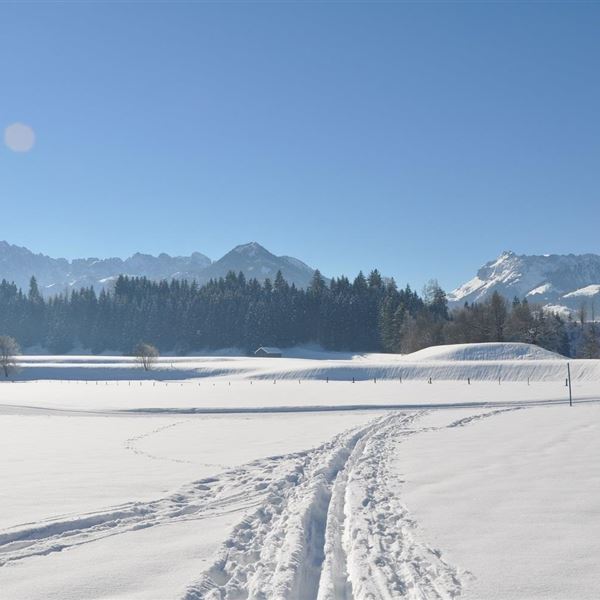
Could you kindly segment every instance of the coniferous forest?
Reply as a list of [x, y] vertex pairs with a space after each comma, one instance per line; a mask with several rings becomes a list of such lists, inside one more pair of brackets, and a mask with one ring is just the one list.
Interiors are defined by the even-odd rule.
[[259, 282], [231, 272], [226, 277], [201, 285], [183, 280], [154, 282], [145, 278], [119, 277], [111, 291], [96, 292], [91, 288], [82, 288], [47, 298], [42, 297], [34, 277], [27, 292], [6, 281], [0, 282], [0, 334], [14, 337], [23, 349], [40, 348], [59, 355], [76, 349], [98, 353], [108, 351], [128, 353], [141, 341], [153, 344], [162, 352], [185, 353], [204, 350], [236, 347], [250, 352], [262, 344], [286, 347], [314, 342], [326, 349], [368, 352], [406, 353], [437, 344], [498, 341], [518, 341], [532, 343], [567, 356], [595, 357], [599, 355], [598, 332], [595, 324], [561, 317], [516, 298], [512, 303], [496, 294], [484, 302], [449, 311], [445, 292], [433, 281], [419, 294], [408, 287], [399, 290], [393, 280], [384, 280], [375, 269], [366, 277], [361, 273], [352, 281], [343, 276], [327, 282], [317, 270], [310, 286], [305, 290], [288, 284], [279, 272], [274, 281]]

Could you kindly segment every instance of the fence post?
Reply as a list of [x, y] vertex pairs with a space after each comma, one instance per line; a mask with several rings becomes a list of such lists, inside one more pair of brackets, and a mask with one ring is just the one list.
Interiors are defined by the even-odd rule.
[[572, 396], [571, 379], [570, 364], [571, 363], [567, 362], [567, 373], [568, 377], [569, 397], [569, 405], [572, 406]]

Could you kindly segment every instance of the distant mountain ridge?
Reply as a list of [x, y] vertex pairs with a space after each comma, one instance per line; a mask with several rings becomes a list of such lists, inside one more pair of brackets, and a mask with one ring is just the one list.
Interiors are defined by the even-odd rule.
[[162, 253], [157, 256], [137, 253], [128, 258], [91, 258], [67, 260], [34, 253], [28, 249], [0, 241], [0, 280], [5, 279], [26, 290], [31, 276], [35, 275], [43, 295], [57, 294], [69, 289], [92, 286], [97, 290], [109, 288], [119, 275], [144, 276], [154, 280], [186, 279], [204, 283], [213, 278], [224, 277], [229, 271], [242, 272], [248, 278], [255, 278], [261, 281], [267, 278], [273, 279], [279, 269], [287, 281], [299, 287], [308, 287], [315, 271], [303, 262], [291, 257], [274, 255], [259, 244], [254, 242], [237, 246], [220, 259], [214, 262], [203, 253], [195, 252], [188, 256], [172, 256]]
[[225, 276], [229, 271], [242, 272], [248, 278], [255, 278], [261, 281], [267, 278], [273, 280], [280, 269], [282, 274], [288, 283], [293, 283], [298, 287], [306, 288], [312, 280], [315, 270], [298, 259], [286, 256], [277, 256], [271, 253], [258, 243], [252, 242], [247, 244], [237, 246], [217, 261], [208, 266], [202, 275], [207, 279]]
[[505, 251], [496, 259], [487, 263], [479, 269], [475, 277], [447, 295], [451, 305], [479, 302], [488, 298], [496, 291], [510, 300], [516, 297], [540, 304], [559, 312], [565, 313], [578, 310], [583, 302], [589, 311], [594, 303], [597, 317], [600, 312], [600, 255], [594, 254], [573, 255], [518, 255], [510, 251]]

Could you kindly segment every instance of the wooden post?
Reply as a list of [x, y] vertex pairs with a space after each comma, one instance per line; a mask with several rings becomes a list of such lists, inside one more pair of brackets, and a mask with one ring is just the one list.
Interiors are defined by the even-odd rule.
[[570, 364], [568, 361], [567, 366], [568, 383], [569, 391], [569, 405], [572, 406], [572, 394], [571, 379]]

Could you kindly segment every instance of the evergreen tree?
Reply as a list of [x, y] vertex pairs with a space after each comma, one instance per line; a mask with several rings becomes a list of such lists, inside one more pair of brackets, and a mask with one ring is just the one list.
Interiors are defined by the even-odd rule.
[[54, 353], [63, 353], [77, 347], [97, 353], [108, 351], [128, 352], [142, 339], [162, 352], [184, 353], [194, 350], [240, 347], [250, 351], [261, 345], [289, 346], [311, 342], [333, 350], [409, 352], [435, 344], [510, 340], [534, 343], [563, 354], [596, 355], [598, 343], [597, 326], [586, 322], [582, 325], [529, 305], [526, 300], [515, 300], [510, 307], [497, 293], [483, 303], [468, 304], [449, 313], [446, 295], [436, 282], [431, 282], [422, 298], [408, 286], [399, 291], [393, 279], [386, 283], [376, 269], [366, 277], [360, 272], [352, 283], [347, 277], [332, 278], [328, 285], [319, 272], [315, 272], [310, 286], [305, 291], [289, 285], [280, 272], [272, 281], [246, 280], [243, 274], [231, 273], [200, 286], [183, 280], [153, 281], [143, 277], [118, 277], [112, 291], [102, 290], [97, 296], [92, 288], [84, 288], [44, 299], [33, 277], [27, 295], [7, 281], [0, 282], [0, 334], [11, 336], [23, 347], [42, 346]]

